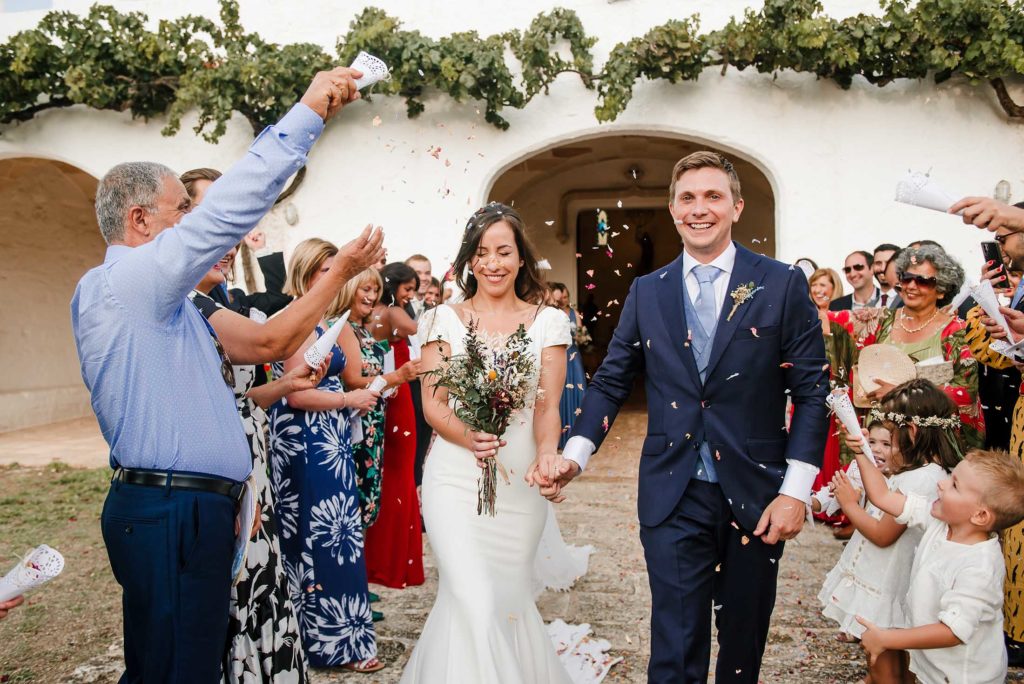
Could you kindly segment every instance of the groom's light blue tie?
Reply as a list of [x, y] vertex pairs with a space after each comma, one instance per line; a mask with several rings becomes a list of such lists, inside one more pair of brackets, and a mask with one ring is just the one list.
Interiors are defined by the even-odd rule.
[[[702, 384], [706, 381], [707, 365], [716, 331], [719, 313], [716, 301], [714, 282], [722, 272], [717, 266], [701, 265], [693, 268], [693, 273], [699, 284], [698, 296], [694, 306], [700, 324], [707, 336], [698, 342], [700, 349], [694, 349], [699, 359], [698, 367]], [[716, 483], [718, 479], [709, 445], [706, 440], [700, 445], [699, 452], [700, 458], [697, 462], [695, 475], [697, 479]], [[699, 338], [694, 336], [695, 342]]]

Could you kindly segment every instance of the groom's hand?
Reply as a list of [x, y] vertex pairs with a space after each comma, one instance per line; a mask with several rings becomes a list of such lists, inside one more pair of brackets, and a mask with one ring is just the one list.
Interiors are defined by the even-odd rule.
[[805, 518], [805, 502], [780, 493], [768, 506], [764, 511], [753, 534], [761, 539], [766, 544], [775, 545], [780, 539], [784, 541], [794, 538], [802, 529]]

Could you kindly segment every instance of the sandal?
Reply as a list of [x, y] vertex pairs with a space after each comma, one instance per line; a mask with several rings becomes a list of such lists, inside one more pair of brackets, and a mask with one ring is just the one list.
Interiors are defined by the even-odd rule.
[[385, 664], [375, 657], [366, 660], [347, 663], [341, 666], [344, 670], [365, 674], [376, 672], [384, 668]]

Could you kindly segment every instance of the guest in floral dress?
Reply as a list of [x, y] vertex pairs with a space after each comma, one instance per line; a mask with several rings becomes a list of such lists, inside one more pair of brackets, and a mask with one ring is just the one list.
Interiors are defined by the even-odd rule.
[[[978, 392], [978, 367], [967, 341], [966, 332], [967, 324], [954, 313], [944, 308], [960, 289], [965, 275], [959, 264], [940, 247], [924, 245], [903, 250], [895, 260], [903, 306], [897, 309], [884, 312], [876, 334], [865, 342], [890, 344], [902, 350], [916, 362], [938, 358], [952, 364], [952, 379], [940, 386], [958, 407], [963, 440], [968, 448], [984, 448], [985, 424]], [[878, 401], [895, 387], [882, 378], [874, 380], [882, 387], [870, 396]]]
[[[343, 376], [345, 386], [351, 388], [368, 387], [376, 377], [383, 375], [384, 385], [382, 391], [397, 387], [415, 378], [419, 367], [418, 361], [410, 361], [394, 372], [383, 374], [384, 358], [390, 347], [387, 340], [376, 340], [369, 328], [372, 324], [374, 309], [380, 301], [383, 284], [379, 271], [370, 268], [351, 280], [341, 291], [328, 318], [336, 318], [349, 311], [349, 328], [341, 332], [339, 344], [347, 358], [361, 358], [362, 364], [347, 364]], [[379, 510], [383, 469], [385, 434], [385, 412], [386, 400], [382, 397], [362, 419], [362, 440], [354, 445], [353, 450], [364, 527], [370, 527], [376, 521]]]
[[[291, 393], [272, 407], [270, 432], [271, 472], [282, 536], [281, 543], [291, 596], [298, 613], [301, 636], [311, 666], [338, 666], [362, 672], [373, 672], [384, 666], [376, 657], [376, 642], [367, 588], [363, 530], [351, 443], [350, 415], [367, 413], [375, 405], [380, 394], [363, 388], [345, 392], [341, 378], [346, 362], [344, 352], [335, 344], [327, 373], [316, 389]], [[314, 238], [298, 244], [291, 258], [287, 293], [301, 299], [329, 267], [338, 250], [330, 243]], [[328, 327], [323, 323], [298, 351], [282, 364], [275, 364], [275, 378], [304, 364], [303, 353]]]
[[[307, 666], [299, 636], [299, 628], [281, 558], [278, 527], [268, 473], [265, 409], [288, 393], [314, 389], [326, 370], [326, 364], [313, 375], [307, 367], [298, 367], [275, 381], [256, 386], [256, 364], [291, 356], [307, 338], [345, 280], [340, 270], [328, 272], [302, 302], [263, 325], [218, 304], [208, 293], [223, 285], [236, 253], [233, 247], [203, 278], [189, 298], [209, 322], [212, 338], [225, 359], [233, 359], [237, 364], [222, 369], [233, 385], [236, 403], [253, 459], [253, 476], [262, 524], [249, 543], [244, 565], [230, 595], [227, 651], [222, 676], [225, 684], [268, 682], [279, 684], [300, 684], [307, 680]], [[195, 206], [201, 203], [206, 191], [221, 174], [213, 169], [196, 169], [183, 174], [181, 179]]]

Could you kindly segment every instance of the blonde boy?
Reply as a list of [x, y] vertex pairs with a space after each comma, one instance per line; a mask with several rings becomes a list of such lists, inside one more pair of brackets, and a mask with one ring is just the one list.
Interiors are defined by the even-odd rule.
[[865, 619], [857, 618], [866, 628], [861, 644], [872, 660], [885, 650], [910, 650], [911, 670], [925, 684], [995, 684], [1005, 682], [1007, 664], [1002, 631], [1002, 608], [1005, 565], [996, 533], [1024, 519], [1024, 463], [1004, 452], [974, 450], [954, 469], [950, 478], [938, 484], [938, 497], [930, 506], [924, 497], [888, 490], [884, 477], [871, 460], [856, 453], [868, 498], [879, 508], [897, 517], [897, 522], [926, 528], [915, 558], [905, 610], [912, 627], [905, 629], [880, 629]]

